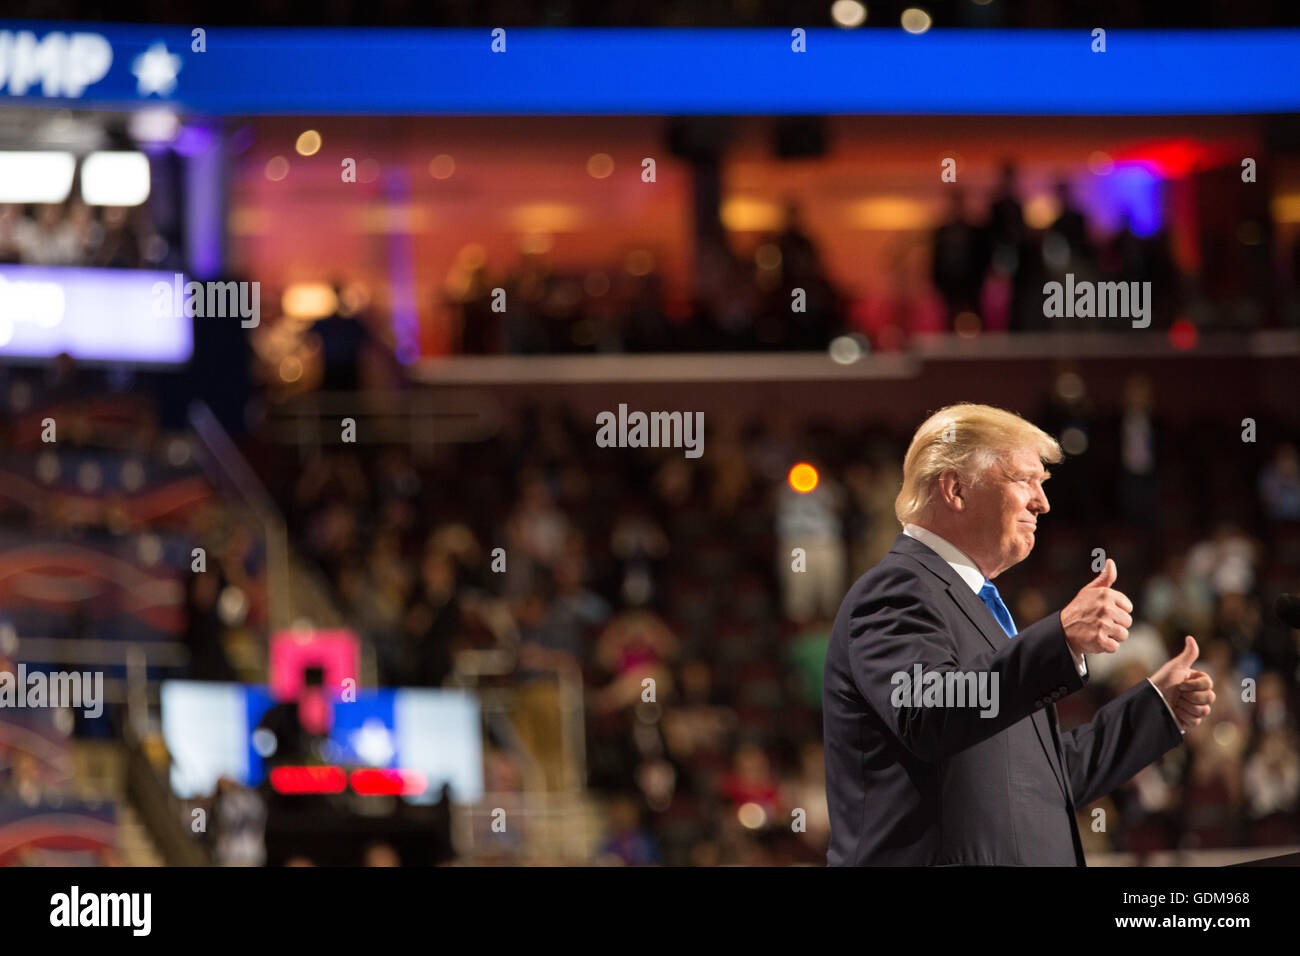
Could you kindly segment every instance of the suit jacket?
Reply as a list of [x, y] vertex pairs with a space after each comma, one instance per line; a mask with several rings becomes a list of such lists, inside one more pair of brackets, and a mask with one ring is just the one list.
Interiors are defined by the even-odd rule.
[[[1091, 722], [1068, 733], [1059, 732], [1054, 702], [1084, 686], [1056, 613], [1008, 638], [986, 605], [940, 556], [917, 540], [900, 533], [888, 555], [851, 587], [836, 618], [825, 663], [823, 697], [826, 780], [831, 827], [828, 865], [1086, 865], [1073, 813], [1115, 788], [1181, 742], [1181, 730], [1153, 685], [1145, 680], [1100, 709]], [[925, 673], [955, 671], [997, 674], [997, 716], [982, 716], [980, 707], [916, 706], [913, 696], [896, 699], [894, 674], [914, 675], [918, 662]]]

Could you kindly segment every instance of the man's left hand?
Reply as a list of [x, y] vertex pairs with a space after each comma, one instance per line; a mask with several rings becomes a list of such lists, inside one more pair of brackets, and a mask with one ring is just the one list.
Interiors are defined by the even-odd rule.
[[1191, 668], [1199, 653], [1195, 638], [1187, 635], [1183, 652], [1162, 665], [1150, 678], [1173, 712], [1181, 729], [1185, 732], [1200, 724], [1209, 713], [1215, 697], [1212, 680], [1207, 673]]

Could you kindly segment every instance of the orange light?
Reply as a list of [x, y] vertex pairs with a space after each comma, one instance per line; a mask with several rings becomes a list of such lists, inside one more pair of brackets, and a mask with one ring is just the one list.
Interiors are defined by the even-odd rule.
[[818, 472], [811, 464], [801, 462], [792, 467], [789, 473], [788, 481], [791, 488], [800, 493], [809, 493], [817, 487], [819, 480]]

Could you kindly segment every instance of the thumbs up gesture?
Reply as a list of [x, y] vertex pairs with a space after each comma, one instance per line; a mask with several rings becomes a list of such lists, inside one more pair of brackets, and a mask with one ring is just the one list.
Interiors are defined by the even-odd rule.
[[1074, 599], [1059, 613], [1067, 642], [1076, 655], [1090, 653], [1113, 653], [1128, 636], [1128, 629], [1132, 624], [1132, 603], [1125, 595], [1113, 588], [1118, 575], [1114, 559], [1107, 559], [1105, 566], [1095, 579], [1078, 592]]
[[1200, 724], [1204, 717], [1209, 714], [1215, 697], [1212, 679], [1204, 671], [1191, 669], [1200, 651], [1194, 637], [1187, 635], [1182, 653], [1163, 664], [1150, 678], [1172, 710], [1181, 729], [1185, 732]]

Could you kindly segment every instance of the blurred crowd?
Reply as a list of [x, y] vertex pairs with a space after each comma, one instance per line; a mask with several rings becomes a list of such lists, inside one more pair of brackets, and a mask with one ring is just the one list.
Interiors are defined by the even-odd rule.
[[46, 266], [75, 266], [117, 268], [144, 268], [160, 266], [176, 258], [166, 240], [155, 232], [143, 207], [92, 207], [77, 199], [62, 204], [0, 205], [0, 263]]
[[[102, 865], [143, 862], [139, 840], [123, 843], [120, 780], [89, 757], [119, 743], [127, 723], [125, 706], [129, 653], [141, 654], [146, 684], [136, 689], [156, 702], [160, 679], [174, 678], [258, 680], [264, 668], [262, 636], [267, 625], [263, 546], [248, 515], [216, 493], [199, 471], [192, 437], [162, 429], [154, 401], [134, 389], [130, 374], [80, 367], [66, 354], [44, 367], [0, 369], [0, 551], [10, 562], [0, 578], [0, 671], [87, 670], [102, 671], [105, 695], [102, 717], [87, 718], [80, 709], [0, 709], [0, 829], [5, 836], [0, 865]], [[203, 552], [205, 573], [193, 573], [195, 548]], [[225, 837], [231, 822], [227, 812], [215, 831]], [[54, 650], [32, 651], [42, 643]]]
[[[1247, 330], [1300, 324], [1300, 236], [1287, 243], [1265, 222], [1243, 221], [1234, 235], [1207, 237], [1202, 253], [1211, 263], [1198, 275], [1186, 275], [1175, 262], [1169, 231], [1127, 211], [1118, 229], [1108, 231], [1084, 210], [1065, 179], [1055, 183], [1051, 222], [1028, 221], [1015, 165], [1007, 162], [982, 212], [974, 209], [970, 193], [957, 183], [945, 186], [945, 210], [928, 243], [930, 284], [895, 296], [856, 298], [832, 278], [795, 202], [787, 202], [781, 229], [756, 237], [743, 255], [738, 238], [721, 230], [698, 239], [689, 293], [672, 294], [650, 251], [637, 250], [621, 261], [578, 270], [558, 270], [543, 253], [525, 253], [513, 268], [498, 271], [480, 263], [449, 306], [458, 319], [457, 351], [469, 354], [501, 354], [825, 350], [836, 337], [853, 331], [872, 349], [896, 349], [918, 331], [941, 328], [971, 337], [986, 330], [1017, 332], [1076, 331], [1082, 327], [1071, 306], [1058, 317], [1045, 316], [1045, 283], [1123, 283], [1142, 292], [1142, 315], [1153, 329], [1168, 329], [1179, 319], [1205, 330]], [[500, 312], [501, 302], [497, 289], [504, 289], [509, 308]], [[1136, 299], [1125, 316], [1139, 318]]]
[[[515, 268], [498, 275], [483, 265], [472, 272], [466, 289], [452, 304], [459, 316], [459, 351], [469, 354], [540, 354], [558, 352], [627, 352], [820, 350], [845, 329], [846, 303], [825, 269], [816, 244], [807, 232], [797, 204], [790, 202], [781, 229], [759, 238], [754, 255], [740, 255], [730, 237], [720, 231], [699, 242], [693, 291], [686, 301], [672, 301], [650, 251], [635, 250], [621, 263], [575, 272], [556, 270], [542, 254], [525, 254]], [[508, 311], [493, 312], [494, 288], [505, 289]], [[790, 290], [803, 289], [803, 300], [794, 302]]]
[[1151, 301], [1157, 308], [1151, 317], [1153, 327], [1167, 328], [1185, 301], [1170, 249], [1168, 235], [1162, 230], [1146, 236], [1137, 235], [1128, 217], [1119, 231], [1100, 244], [1093, 239], [1097, 231], [1074, 201], [1067, 181], [1055, 185], [1058, 214], [1046, 229], [1030, 229], [1017, 190], [1017, 171], [1012, 164], [1005, 165], [985, 216], [970, 216], [966, 192], [954, 184], [948, 194], [949, 209], [932, 240], [932, 282], [943, 299], [949, 327], [969, 332], [991, 325], [1019, 332], [1078, 327], [1073, 319], [1052, 320], [1044, 316], [1043, 285], [1072, 273], [1077, 281], [1151, 282]]
[[[42, 571], [70, 574], [78, 600], [53, 600], [20, 581], [5, 605], [3, 618], [21, 619], [44, 636], [117, 641], [175, 642], [185, 649], [185, 661], [173, 666], [149, 663], [149, 677], [246, 678], [264, 669], [257, 648], [266, 625], [265, 545], [257, 522], [241, 504], [218, 492], [199, 469], [194, 436], [163, 429], [155, 401], [138, 389], [132, 375], [83, 367], [64, 354], [44, 368], [0, 368], [0, 405], [6, 413], [0, 428], [0, 532], [11, 546], [27, 546], [32, 563], [42, 557]], [[106, 655], [109, 678], [121, 676], [120, 655]], [[195, 548], [202, 550], [204, 573], [193, 573]], [[111, 706], [100, 726], [115, 726], [117, 709]], [[144, 601], [132, 588], [148, 593]]]
[[[542, 765], [547, 789], [562, 788], [562, 690], [566, 681], [584, 688], [587, 784], [608, 804], [608, 823], [597, 854], [608, 862], [690, 864], [823, 862], [827, 830], [821, 750], [821, 670], [831, 621], [850, 582], [883, 555], [899, 530], [892, 510], [906, 435], [795, 422], [777, 411], [759, 421], [710, 420], [710, 452], [695, 464], [670, 451], [598, 449], [586, 428], [558, 409], [536, 409], [497, 440], [442, 449], [432, 462], [418, 465], [405, 448], [327, 451], [280, 485], [279, 494], [304, 549], [326, 572], [350, 618], [377, 649], [384, 683], [425, 686], [457, 681], [462, 655], [507, 647], [514, 668], [499, 680], [515, 696], [520, 734]], [[1178, 428], [1162, 419], [1145, 378], [1131, 379], [1119, 414], [1097, 414], [1080, 374], [1066, 370], [1038, 414], [1077, 458], [1052, 471], [1051, 510], [1035, 553], [1004, 587], [1018, 622], [1034, 621], [1066, 603], [1101, 548], [1118, 562], [1121, 589], [1135, 599], [1138, 620], [1122, 655], [1096, 662], [1093, 681], [1059, 708], [1068, 727], [1149, 672], [1194, 633], [1220, 694], [1215, 713], [1174, 753], [1121, 790], [1104, 833], [1081, 820], [1093, 850], [1125, 851], [1285, 844], [1300, 841], [1296, 633], [1272, 619], [1271, 601], [1300, 582], [1300, 467], [1294, 442], [1216, 455], [1204, 428]], [[525, 774], [505, 738], [493, 737], [488, 758], [488, 792], [521, 788]], [[815, 461], [822, 479], [813, 492], [797, 493], [785, 482], [790, 465]]]

